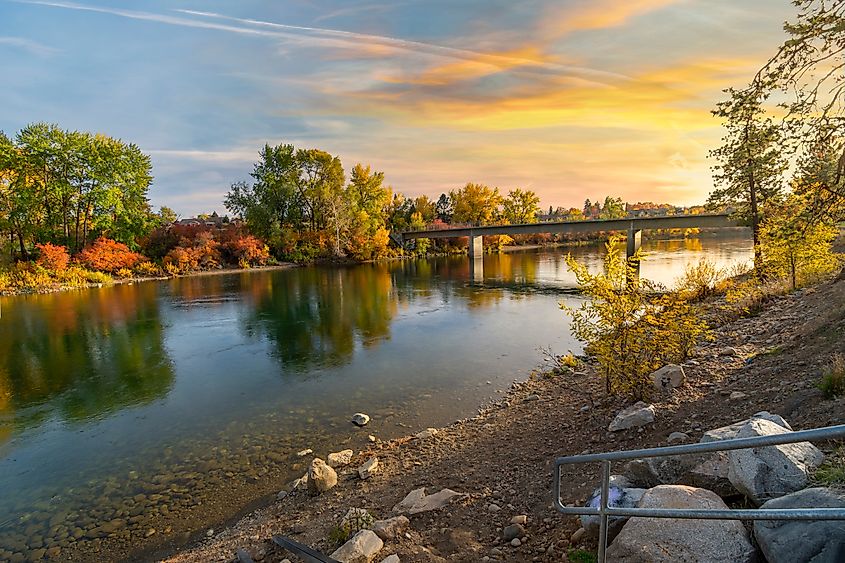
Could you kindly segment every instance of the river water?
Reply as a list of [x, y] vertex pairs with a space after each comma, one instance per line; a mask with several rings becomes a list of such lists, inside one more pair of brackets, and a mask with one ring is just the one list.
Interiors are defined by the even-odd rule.
[[[484, 257], [484, 283], [472, 283], [466, 256], [400, 261], [345, 267], [312, 267], [191, 277], [53, 294], [0, 298], [0, 560], [56, 547], [72, 552], [184, 541], [280, 488], [304, 472], [306, 459], [296, 454], [307, 447], [321, 455], [347, 447], [362, 450], [369, 434], [391, 439], [474, 414], [479, 405], [540, 365], [540, 347], [551, 347], [557, 354], [581, 349], [569, 334], [567, 320], [557, 303], [577, 304], [573, 277], [563, 261], [568, 250], [595, 269], [601, 267], [602, 248], [592, 246], [567, 249], [527, 250]], [[723, 266], [749, 261], [751, 253], [747, 236], [733, 235], [714, 238], [645, 242], [642, 276], [670, 284], [688, 264], [704, 257]], [[358, 410], [374, 417], [366, 429], [357, 429], [347, 421]]]

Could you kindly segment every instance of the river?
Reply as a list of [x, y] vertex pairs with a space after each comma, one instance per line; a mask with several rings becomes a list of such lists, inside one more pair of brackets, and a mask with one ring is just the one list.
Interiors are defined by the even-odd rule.
[[[51, 294], [0, 298], [0, 560], [57, 547], [72, 555], [97, 550], [131, 553], [132, 549], [184, 542], [281, 489], [305, 471], [305, 460], [296, 453], [307, 448], [320, 455], [346, 448], [363, 449], [370, 434], [387, 440], [474, 414], [478, 407], [540, 364], [542, 346], [559, 353], [580, 350], [557, 303], [577, 304], [573, 277], [563, 261], [568, 250], [595, 270], [601, 266], [602, 249], [596, 245], [566, 249], [526, 250], [484, 257], [484, 283], [472, 283], [466, 256], [396, 261], [345, 267], [314, 267], [189, 277]], [[749, 238], [735, 234], [710, 238], [645, 242], [642, 276], [668, 284], [691, 262], [706, 258], [724, 266], [750, 260]], [[348, 422], [358, 410], [372, 415], [371, 425], [359, 430]]]

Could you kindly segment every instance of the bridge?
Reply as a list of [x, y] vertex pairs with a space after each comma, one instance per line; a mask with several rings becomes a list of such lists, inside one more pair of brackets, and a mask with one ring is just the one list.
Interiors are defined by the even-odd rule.
[[403, 245], [406, 240], [421, 239], [468, 237], [468, 251], [473, 279], [477, 278], [483, 270], [483, 263], [479, 263], [483, 256], [483, 236], [496, 235], [514, 235], [548, 233], [576, 234], [594, 232], [627, 231], [627, 239], [626, 258], [631, 259], [640, 248], [643, 230], [703, 228], [722, 228], [747, 226], [728, 214], [699, 214], [697, 215], [672, 215], [653, 217], [638, 217], [619, 219], [607, 219], [553, 222], [542, 222], [526, 224], [479, 226], [465, 226], [454, 228], [407, 231], [399, 233], [399, 240]]

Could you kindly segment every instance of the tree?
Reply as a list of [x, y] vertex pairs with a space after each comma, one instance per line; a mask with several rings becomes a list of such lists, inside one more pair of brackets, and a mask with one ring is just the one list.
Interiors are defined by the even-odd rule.
[[480, 184], [469, 183], [463, 188], [450, 192], [450, 198], [453, 204], [453, 221], [457, 223], [468, 223], [478, 226], [492, 223], [498, 212], [502, 199], [497, 188], [493, 188]]
[[432, 222], [437, 216], [436, 203], [432, 201], [425, 195], [421, 195], [414, 199], [413, 208], [415, 213], [419, 213], [424, 224], [426, 225]]
[[760, 99], [753, 99], [738, 91], [729, 88], [730, 99], [720, 103], [713, 113], [724, 119], [727, 132], [722, 145], [709, 154], [718, 161], [714, 167], [714, 181], [720, 187], [709, 194], [708, 205], [712, 208], [732, 208], [735, 215], [749, 221], [752, 228], [755, 253], [755, 267], [758, 271], [762, 266], [762, 258], [759, 233], [763, 210], [767, 204], [776, 202], [782, 193], [782, 175], [786, 168], [786, 162], [781, 154], [779, 129], [770, 118], [765, 118]]
[[604, 219], [620, 219], [626, 217], [625, 206], [621, 198], [614, 198], [610, 196], [606, 196], [599, 218]]
[[528, 190], [515, 189], [509, 192], [507, 197], [503, 201], [503, 214], [506, 220], [511, 224], [537, 223], [539, 213], [540, 215], [539, 198], [534, 191]]
[[436, 213], [438, 219], [445, 223], [452, 223], [453, 207], [450, 197], [443, 192], [439, 197], [435, 205]]

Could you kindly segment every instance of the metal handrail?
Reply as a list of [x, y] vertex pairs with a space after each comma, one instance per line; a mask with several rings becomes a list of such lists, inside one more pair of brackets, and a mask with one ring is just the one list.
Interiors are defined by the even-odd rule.
[[[720, 440], [703, 443], [559, 457], [555, 461], [553, 491], [555, 508], [561, 513], [571, 515], [599, 515], [600, 522], [597, 561], [605, 563], [608, 531], [608, 518], [614, 516], [693, 519], [768, 520], [845, 520], [845, 508], [752, 509], [722, 510], [624, 508], [608, 506], [611, 462], [617, 461], [676, 455], [715, 452], [845, 437], [845, 424], [821, 428], [766, 436]], [[602, 467], [600, 504], [598, 508], [565, 506], [561, 499], [561, 466], [591, 462], [600, 462]]]

